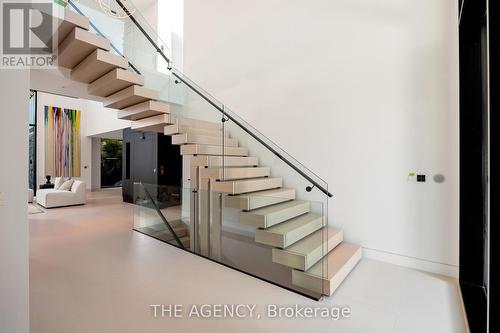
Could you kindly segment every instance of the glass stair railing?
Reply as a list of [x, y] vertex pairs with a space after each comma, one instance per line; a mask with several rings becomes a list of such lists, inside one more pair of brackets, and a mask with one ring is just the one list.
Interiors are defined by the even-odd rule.
[[[325, 181], [310, 170], [175, 68], [167, 47], [129, 0], [115, 0], [118, 9], [110, 15], [105, 14], [97, 1], [91, 0], [70, 1], [68, 8], [88, 18], [92, 30], [110, 41], [109, 50], [97, 55], [87, 55], [71, 70], [76, 79], [86, 78], [90, 90], [104, 99], [104, 105], [118, 110], [118, 118], [130, 120], [132, 130], [158, 132], [171, 137], [172, 144], [179, 145], [183, 161], [183, 174], [180, 188], [167, 187], [160, 184], [134, 184], [135, 217], [134, 230], [301, 294], [317, 299], [324, 295], [331, 295], [361, 258], [361, 247], [343, 242], [343, 232], [328, 224], [328, 199], [332, 196]], [[105, 52], [113, 53], [121, 59], [107, 61]], [[110, 70], [107, 74], [99, 72], [100, 67]], [[68, 45], [68, 54], [74, 54]]]

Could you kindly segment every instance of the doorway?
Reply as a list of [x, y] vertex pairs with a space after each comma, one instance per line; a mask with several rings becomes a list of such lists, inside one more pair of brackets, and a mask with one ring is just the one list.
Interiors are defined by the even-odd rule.
[[101, 188], [122, 187], [122, 149], [123, 141], [119, 139], [107, 139], [101, 138]]

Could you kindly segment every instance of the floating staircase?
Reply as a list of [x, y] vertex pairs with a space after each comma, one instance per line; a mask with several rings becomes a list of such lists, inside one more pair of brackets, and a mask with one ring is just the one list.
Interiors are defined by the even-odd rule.
[[[239, 223], [255, 228], [255, 242], [272, 248], [272, 262], [289, 268], [293, 285], [318, 294], [331, 295], [361, 258], [361, 250], [359, 246], [343, 242], [342, 230], [331, 228], [322, 213], [314, 210], [309, 201], [298, 200], [296, 189], [285, 188], [283, 178], [273, 175], [269, 167], [259, 165], [259, 158], [250, 155], [249, 149], [240, 145], [238, 138], [232, 136], [218, 123], [186, 117], [176, 117], [171, 114], [171, 103], [160, 100], [160, 93], [144, 86], [144, 76], [129, 69], [129, 59], [111, 52], [108, 40], [89, 31], [89, 21], [85, 17], [67, 10], [65, 20], [61, 21], [58, 30], [61, 37], [58, 50], [60, 66], [71, 70], [70, 79], [88, 84], [88, 93], [104, 99], [104, 106], [118, 110], [118, 118], [131, 121], [131, 129], [156, 132], [172, 136], [172, 143], [180, 146], [181, 155], [190, 162], [191, 200], [191, 209], [196, 209], [201, 218], [198, 222], [191, 221], [188, 229], [178, 227], [174, 230], [184, 246], [196, 251], [198, 246], [191, 234], [199, 223], [201, 230], [200, 251], [221, 259], [221, 249], [214, 246], [220, 242], [221, 225], [220, 212], [221, 207], [236, 209]], [[163, 230], [149, 230], [153, 236], [172, 243], [172, 236]], [[204, 195], [194, 196], [198, 190], [207, 190]]]

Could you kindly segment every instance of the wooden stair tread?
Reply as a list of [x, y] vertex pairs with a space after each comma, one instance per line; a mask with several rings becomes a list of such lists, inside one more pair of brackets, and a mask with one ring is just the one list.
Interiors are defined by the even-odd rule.
[[144, 77], [141, 75], [126, 69], [117, 68], [106, 74], [89, 84], [88, 89], [89, 94], [90, 94], [102, 97], [107, 97], [132, 85], [144, 85]]
[[192, 127], [180, 125], [178, 123], [172, 125], [166, 126], [164, 133], [165, 135], [186, 134], [195, 134], [220, 137], [224, 134], [225, 137], [230, 137], [229, 131], [223, 131], [219, 129], [216, 130], [196, 127]]
[[170, 108], [168, 104], [159, 101], [149, 100], [126, 108], [118, 111], [117, 116], [120, 119], [126, 120], [130, 120], [134, 121], [158, 115], [170, 113]]
[[222, 130], [222, 126], [220, 122], [215, 122], [198, 119], [186, 117], [181, 117], [176, 119], [175, 125], [182, 127], [187, 127], [201, 129], [220, 131]]
[[313, 232], [322, 228], [324, 222], [321, 215], [314, 213], [306, 213], [265, 229], [258, 228], [255, 233], [255, 241], [259, 243], [281, 248], [285, 248], [291, 245], [297, 241], [309, 235]]
[[80, 82], [89, 83], [94, 81], [116, 68], [121, 68], [126, 69], [128, 66], [128, 62], [126, 58], [122, 57], [100, 49], [96, 49], [73, 69], [71, 73], [71, 79]]
[[308, 270], [304, 271], [292, 269], [292, 283], [297, 286], [327, 295], [331, 295], [338, 287], [360, 260], [362, 256], [362, 248], [356, 245], [343, 242], [331, 251], [327, 255]]
[[181, 155], [223, 155], [224, 151], [224, 155], [237, 156], [248, 156], [248, 149], [244, 147], [226, 147], [210, 145], [194, 144], [186, 144], [181, 146]]
[[334, 248], [343, 241], [343, 232], [338, 229], [327, 227], [319, 230], [306, 237], [283, 249], [275, 248], [272, 249], [272, 261], [290, 267], [302, 270], [307, 270], [311, 267]]
[[172, 144], [180, 145], [183, 144], [187, 144], [191, 143], [194, 144], [217, 145], [222, 145], [230, 147], [238, 147], [238, 140], [234, 138], [222, 137], [222, 133], [221, 131], [219, 137], [213, 135], [193, 134], [184, 133], [172, 135]]
[[161, 114], [159, 115], [142, 119], [132, 122], [131, 129], [134, 130], [146, 131], [157, 132], [162, 133], [164, 128], [165, 124], [171, 123], [171, 114]]
[[282, 178], [263, 178], [243, 180], [221, 181], [212, 182], [211, 187], [213, 191], [218, 192], [233, 194], [239, 194], [264, 190], [269, 189], [280, 188], [282, 185]]
[[159, 98], [159, 92], [148, 88], [137, 85], [132, 85], [109, 96], [107, 98], [104, 104], [107, 108], [122, 109], [127, 108], [149, 100], [155, 100]]
[[191, 165], [198, 166], [215, 167], [224, 165], [226, 167], [235, 167], [254, 166], [258, 166], [258, 158], [250, 156], [243, 157], [237, 156], [224, 156], [202, 155], [199, 155], [191, 157]]
[[239, 213], [239, 221], [242, 223], [260, 228], [268, 228], [272, 226], [309, 212], [310, 210], [310, 203], [307, 201], [292, 200], [272, 205], [250, 211], [243, 211]]
[[238, 208], [245, 210], [251, 210], [279, 203], [290, 200], [294, 200], [296, 198], [296, 194], [295, 189], [280, 188], [271, 190], [259, 191], [245, 194], [235, 195], [230, 195], [225, 198], [225, 207]]
[[270, 174], [270, 168], [266, 167], [244, 167], [232, 168], [230, 167], [226, 168], [222, 168], [201, 168], [199, 172], [200, 172], [200, 178], [207, 178], [219, 180], [223, 179], [226, 180], [253, 178], [268, 177]]
[[58, 59], [57, 57], [58, 66], [72, 69], [81, 62], [94, 51], [97, 49], [101, 49], [106, 51], [110, 51], [110, 42], [105, 38], [97, 35], [89, 31], [76, 27], [75, 27], [59, 45], [58, 48]]

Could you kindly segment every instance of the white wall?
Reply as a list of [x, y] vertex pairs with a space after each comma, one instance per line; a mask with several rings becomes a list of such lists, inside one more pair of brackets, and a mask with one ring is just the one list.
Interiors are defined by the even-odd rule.
[[[98, 136], [104, 133], [119, 130], [123, 128], [130, 127], [130, 121], [124, 121], [116, 118], [116, 110], [104, 108], [101, 102], [97, 102], [88, 100], [57, 95], [42, 92], [38, 92], [37, 111], [37, 184], [42, 184], [46, 182], [45, 175], [45, 137], [44, 114], [44, 107], [48, 105], [64, 108], [77, 109], [81, 111], [81, 177], [77, 178], [86, 182], [87, 189], [92, 189], [92, 136]], [[94, 171], [99, 173], [99, 170]]]
[[0, 70], [0, 112], [2, 119], [0, 123], [0, 154], [1, 158], [0, 169], [0, 280], [0, 332], [19, 333], [29, 333], [29, 242], [27, 218], [28, 159], [28, 106], [29, 72], [25, 70], [8, 70]]
[[[345, 240], [363, 245], [367, 256], [427, 270], [456, 276], [458, 268], [458, 31], [456, 0], [402, 0], [319, 0], [312, 2], [289, 0], [224, 1], [220, 0], [185, 0], [184, 17], [184, 72], [295, 157], [324, 178], [335, 196], [329, 203], [329, 222], [345, 230]], [[406, 181], [410, 171], [425, 173], [428, 181], [423, 184]], [[443, 184], [432, 182], [432, 175], [441, 173], [447, 178]]]

